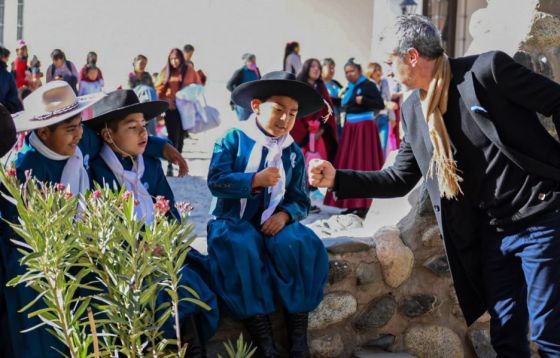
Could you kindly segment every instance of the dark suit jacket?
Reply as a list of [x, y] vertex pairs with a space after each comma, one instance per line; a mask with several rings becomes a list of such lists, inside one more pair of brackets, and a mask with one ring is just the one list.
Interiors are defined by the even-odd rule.
[[[490, 52], [481, 55], [455, 59], [450, 59], [453, 75], [458, 91], [458, 97], [449, 98], [449, 101], [463, 101], [465, 105], [461, 111], [462, 118], [480, 127], [484, 134], [512, 161], [531, 174], [560, 181], [560, 144], [541, 126], [536, 113], [554, 116], [556, 129], [560, 128], [558, 121], [560, 113], [560, 85], [543, 76], [534, 73], [515, 62], [503, 52]], [[471, 324], [486, 310], [480, 249], [480, 240], [477, 236], [478, 216], [469, 201], [475, 199], [462, 196], [457, 201], [440, 198], [437, 179], [425, 177], [433, 153], [417, 90], [403, 103], [401, 113], [405, 136], [394, 164], [385, 170], [373, 172], [337, 171], [335, 189], [339, 199], [358, 197], [386, 198], [402, 196], [411, 190], [421, 177], [425, 178], [426, 184], [444, 241], [455, 287], [467, 324]], [[483, 107], [475, 111], [471, 109]]]

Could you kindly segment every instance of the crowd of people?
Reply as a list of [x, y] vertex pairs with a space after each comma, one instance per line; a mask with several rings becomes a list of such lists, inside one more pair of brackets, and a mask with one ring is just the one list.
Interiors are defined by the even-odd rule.
[[[187, 307], [181, 323], [200, 338], [197, 342], [188, 337], [190, 357], [204, 356], [204, 343], [216, 330], [219, 316], [216, 302], [218, 297], [229, 315], [244, 322], [263, 357], [277, 357], [278, 352], [270, 326], [270, 315], [280, 307], [286, 311], [291, 357], [308, 357], [307, 334], [308, 313], [320, 303], [328, 274], [328, 259], [322, 242], [312, 231], [299, 223], [310, 212], [317, 211], [309, 199], [323, 194], [307, 184], [306, 169], [312, 159], [331, 160], [341, 169], [376, 170], [382, 167], [389, 136], [398, 136], [394, 111], [398, 108], [399, 94], [392, 95], [388, 80], [381, 76], [380, 67], [363, 74], [361, 66], [350, 59], [344, 66], [347, 86], [335, 80], [335, 62], [332, 58], [300, 60], [298, 42], [287, 43], [284, 70], [261, 75], [254, 53], [242, 55], [243, 66], [235, 71], [228, 83], [232, 108], [240, 121], [239, 129], [230, 131], [216, 143], [208, 174], [208, 187], [217, 200], [212, 213], [217, 218], [208, 223], [208, 256], [201, 256], [194, 248], [188, 258], [202, 268], [199, 273], [185, 266], [185, 284], [194, 288], [211, 308], [209, 313]], [[174, 175], [173, 163], [179, 164], [179, 175], [185, 175], [189, 168], [181, 155], [188, 132], [183, 126], [177, 94], [192, 85], [205, 85], [206, 74], [193, 66], [193, 45], [171, 49], [161, 72], [150, 74], [147, 70], [148, 58], [140, 53], [133, 59], [126, 89], [107, 91], [96, 51], [89, 52], [81, 70], [58, 48], [51, 52], [51, 62], [43, 76], [38, 58], [29, 59], [27, 43], [21, 39], [9, 72], [9, 51], [2, 47], [2, 91], [0, 101], [13, 116], [19, 136], [15, 166], [17, 179], [25, 181], [29, 172], [40, 182], [65, 184], [74, 195], [82, 194], [97, 183], [113, 183], [118, 187], [125, 186], [137, 199], [136, 214], [148, 224], [154, 219], [153, 197], [165, 197], [173, 208], [174, 196], [165, 177]], [[38, 318], [17, 314], [17, 310], [35, 294], [30, 287], [4, 287], [0, 308], [11, 319], [4, 323], [3, 348], [9, 356], [25, 357], [25, 351], [50, 346], [64, 350], [45, 330], [38, 329], [26, 334], [20, 332], [39, 323]], [[16, 234], [4, 222], [1, 232], [2, 273], [6, 280], [21, 272], [20, 254], [6, 239]], [[364, 216], [371, 200], [336, 200], [330, 193], [325, 199], [326, 204], [346, 208], [346, 212]], [[2, 202], [2, 217], [17, 222], [17, 211], [6, 202]], [[160, 159], [169, 161], [166, 173], [162, 170]], [[164, 125], [167, 139], [159, 137]], [[179, 219], [171, 209], [170, 218]], [[57, 355], [47, 350], [43, 356]]]
[[[444, 52], [439, 31], [428, 19], [417, 15], [401, 16], [382, 40], [399, 81], [414, 92], [401, 103], [400, 87], [384, 77], [380, 63], [370, 63], [365, 70], [351, 57], [343, 67], [347, 85], [334, 80], [336, 65], [332, 58], [301, 60], [298, 42], [287, 43], [283, 70], [261, 75], [254, 53], [242, 55], [243, 65], [228, 82], [232, 105], [241, 123], [215, 141], [207, 179], [214, 201], [208, 228], [208, 256], [202, 255], [193, 249], [185, 266], [185, 284], [195, 289], [211, 310], [198, 310], [186, 303], [180, 320], [181, 330], [196, 334], [186, 337], [190, 357], [205, 357], [204, 343], [215, 333], [221, 313], [243, 321], [261, 357], [280, 357], [272, 331], [270, 315], [280, 310], [285, 313], [290, 357], [310, 357], [307, 336], [309, 313], [321, 303], [329, 269], [327, 251], [315, 233], [300, 223], [312, 209], [310, 196], [320, 188], [328, 188], [325, 203], [364, 217], [373, 197], [387, 198], [406, 194], [424, 177], [445, 244], [457, 295], [468, 325], [474, 322], [486, 309], [491, 315], [492, 344], [500, 356], [530, 356], [527, 323], [543, 357], [554, 357], [560, 352], [557, 328], [560, 321], [558, 210], [560, 145], [541, 126], [535, 112], [560, 114], [559, 85], [522, 67], [502, 52], [449, 60]], [[62, 184], [74, 196], [82, 195], [97, 183], [126, 188], [136, 200], [135, 216], [149, 226], [154, 218], [154, 198], [164, 196], [173, 207], [174, 197], [159, 159], [180, 165], [179, 176], [189, 171], [182, 154], [185, 131], [177, 96], [186, 87], [205, 84], [206, 76], [192, 64], [193, 45], [170, 50], [165, 67], [155, 77], [146, 72], [147, 56], [137, 55], [128, 79], [130, 88], [103, 93], [103, 76], [92, 51], [80, 73], [60, 49], [52, 52], [44, 86], [38, 60], [28, 62], [27, 44], [20, 40], [11, 74], [7, 69], [9, 51], [0, 47], [2, 70], [0, 128], [5, 139], [0, 149], [9, 151], [17, 133], [26, 133], [11, 175], [25, 182], [30, 176], [45, 183]], [[6, 287], [4, 283], [22, 272], [21, 254], [10, 241], [18, 236], [7, 223], [17, 221], [17, 211], [4, 197], [0, 203], [0, 280], [0, 348], [6, 356], [25, 357], [28, 349], [46, 356], [59, 356], [52, 346], [64, 351], [43, 326], [26, 334], [21, 331], [38, 324], [38, 318], [17, 313], [36, 294], [27, 286]], [[168, 139], [158, 137], [152, 121], [164, 115]], [[381, 171], [387, 152], [400, 147], [395, 164]], [[400, 141], [398, 120], [402, 118], [406, 136]], [[180, 221], [173, 209], [168, 218]]]
[[[276, 70], [260, 78], [254, 55], [248, 54], [243, 57], [254, 80], [232, 85], [232, 101], [236, 108], [249, 112], [253, 119], [228, 132], [216, 142], [208, 174], [208, 187], [217, 200], [212, 213], [216, 217], [208, 223], [208, 255], [204, 256], [192, 249], [182, 270], [183, 284], [192, 288], [210, 309], [206, 310], [184, 298], [177, 320], [191, 357], [204, 357], [206, 341], [216, 332], [221, 311], [244, 322], [261, 356], [278, 358], [279, 352], [271, 331], [270, 314], [281, 308], [286, 311], [290, 357], [309, 357], [307, 330], [309, 313], [320, 303], [328, 276], [328, 257], [322, 242], [313, 231], [299, 223], [308, 214], [310, 203], [306, 174], [306, 161], [299, 146], [289, 134], [296, 123], [316, 122], [319, 131], [324, 116], [329, 116], [329, 135], [323, 136], [333, 156], [337, 140], [337, 129], [326, 87], [319, 93], [309, 84], [320, 79], [320, 63], [311, 61], [304, 65], [313, 69], [313, 78], [296, 80], [294, 74]], [[119, 89], [105, 93], [103, 74], [97, 66], [97, 53], [89, 52], [87, 62], [80, 71], [58, 48], [51, 53], [53, 63], [48, 67], [45, 84], [38, 83], [42, 76], [40, 70], [31, 74], [26, 64], [27, 46], [22, 40], [21, 61], [13, 64], [13, 74], [5, 73], [15, 105], [2, 107], [0, 123], [16, 125], [3, 127], [3, 135], [10, 144], [15, 130], [23, 138], [9, 173], [22, 183], [32, 178], [39, 182], [63, 186], [70, 196], [79, 197], [98, 184], [117, 189], [126, 188], [135, 198], [135, 216], [149, 226], [154, 221], [157, 197], [168, 200], [170, 220], [182, 220], [174, 206], [174, 196], [161, 165], [161, 158], [179, 165], [179, 176], [187, 174], [188, 166], [181, 154], [187, 131], [183, 128], [176, 95], [191, 84], [204, 85], [205, 73], [196, 70], [192, 61], [193, 46], [170, 50], [166, 65], [155, 78], [146, 72], [147, 58], [143, 55], [136, 56], [128, 79], [130, 89]], [[0, 354], [12, 357], [27, 357], [29, 352], [42, 357], [56, 357], [65, 347], [41, 325], [39, 317], [22, 314], [18, 311], [35, 297], [36, 293], [30, 286], [7, 287], [6, 282], [25, 271], [21, 253], [11, 241], [18, 236], [10, 224], [18, 221], [18, 209], [2, 196], [0, 200], [1, 223], [0, 232]], [[150, 134], [152, 120], [161, 116], [165, 118], [167, 138]], [[163, 326], [166, 338], [173, 338], [173, 319]], [[35, 308], [45, 307], [40, 301]], [[2, 154], [11, 149], [9, 143]], [[218, 298], [224, 307], [217, 307]], [[242, 80], [248, 76], [240, 71]]]
[[[321, 112], [297, 120], [291, 134], [307, 158], [322, 158], [333, 162], [338, 169], [376, 170], [382, 167], [388, 153], [398, 148], [400, 141], [398, 118], [398, 111], [401, 93], [399, 84], [383, 75], [383, 66], [378, 63], [369, 63], [366, 69], [351, 59], [342, 67], [348, 84], [343, 85], [335, 79], [336, 64], [332, 58], [318, 59], [312, 58], [302, 61], [299, 42], [286, 43], [283, 61], [285, 71], [294, 74], [297, 80], [306, 83], [315, 88], [327, 105]], [[162, 134], [164, 126], [167, 137], [179, 152], [183, 152], [184, 140], [190, 135], [184, 127], [176, 101], [176, 93], [192, 84], [204, 84], [206, 80], [205, 72], [196, 69], [192, 60], [194, 46], [187, 44], [182, 49], [174, 48], [169, 52], [165, 66], [157, 73], [150, 74], [147, 70], [148, 58], [141, 53], [133, 59], [132, 70], [128, 76], [128, 88], [133, 89], [141, 101], [162, 100], [168, 102], [169, 108], [163, 115], [148, 119], [148, 132], [152, 135]], [[4, 53], [0, 77], [4, 76], [0, 90], [0, 102], [13, 113], [23, 110], [21, 101], [34, 90], [42, 85], [41, 64], [35, 56], [28, 62], [28, 48], [25, 40], [19, 40], [16, 52], [16, 58], [12, 63], [11, 81], [7, 70], [9, 54], [7, 49], [0, 49]], [[58, 48], [51, 52], [51, 62], [46, 71], [46, 82], [61, 80], [66, 81], [79, 96], [105, 92], [103, 73], [97, 65], [98, 54], [92, 51], [87, 54], [85, 63], [79, 72], [74, 63], [67, 59], [65, 53]], [[256, 54], [246, 52], [242, 57], [243, 65], [233, 73], [226, 87], [231, 92], [244, 83], [261, 79], [261, 72], [257, 65]], [[368, 199], [337, 200], [329, 193], [324, 199], [324, 204], [344, 209], [343, 214], [352, 213], [364, 218], [372, 201]], [[230, 102], [231, 106], [240, 121], [245, 121], [251, 116], [252, 111]], [[315, 202], [322, 200], [324, 195], [312, 188], [311, 195]], [[166, 173], [169, 177], [174, 174], [173, 166], [169, 162]], [[318, 206], [312, 205], [311, 212], [315, 213], [320, 211]]]

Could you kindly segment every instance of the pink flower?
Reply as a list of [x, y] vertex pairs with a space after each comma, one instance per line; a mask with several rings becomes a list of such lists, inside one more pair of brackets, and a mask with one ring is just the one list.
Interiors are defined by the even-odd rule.
[[9, 177], [15, 177], [16, 175], [16, 169], [12, 168], [11, 168], [6, 171], [6, 175]]
[[96, 190], [92, 193], [91, 197], [94, 199], [98, 199], [102, 197], [102, 195], [101, 191], [97, 190]]
[[65, 198], [68, 200], [70, 200], [73, 196], [74, 195], [70, 192], [66, 192], [65, 194]]
[[133, 194], [129, 191], [127, 191], [123, 193], [122, 198], [124, 201], [128, 201], [132, 195]]
[[190, 213], [193, 209], [193, 208], [190, 203], [186, 202], [178, 202], [174, 205], [181, 214], [186, 214]]
[[157, 196], [156, 198], [156, 202], [154, 205], [155, 209], [158, 213], [163, 214], [167, 213], [170, 209], [169, 202], [169, 200], [166, 200], [164, 196]]
[[66, 187], [65, 184], [61, 183], [57, 183], [56, 185], [55, 183], [55, 187], [54, 185], [55, 190], [60, 191], [64, 191]]

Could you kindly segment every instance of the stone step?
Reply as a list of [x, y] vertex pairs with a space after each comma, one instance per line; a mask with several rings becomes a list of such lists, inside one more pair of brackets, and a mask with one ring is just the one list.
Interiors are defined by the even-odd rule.
[[387, 352], [383, 352], [372, 350], [359, 350], [361, 351], [357, 351], [352, 354], [352, 358], [413, 358], [415, 357], [407, 353], [401, 352], [395, 353]]

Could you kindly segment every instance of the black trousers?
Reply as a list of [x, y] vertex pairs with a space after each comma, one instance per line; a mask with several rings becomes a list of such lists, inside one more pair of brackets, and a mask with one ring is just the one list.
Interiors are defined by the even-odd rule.
[[171, 110], [171, 109], [166, 111], [165, 119], [166, 129], [167, 127], [168, 138], [172, 144], [178, 151], [182, 153], [185, 135], [186, 131], [183, 130], [180, 117], [179, 111], [175, 109]]

